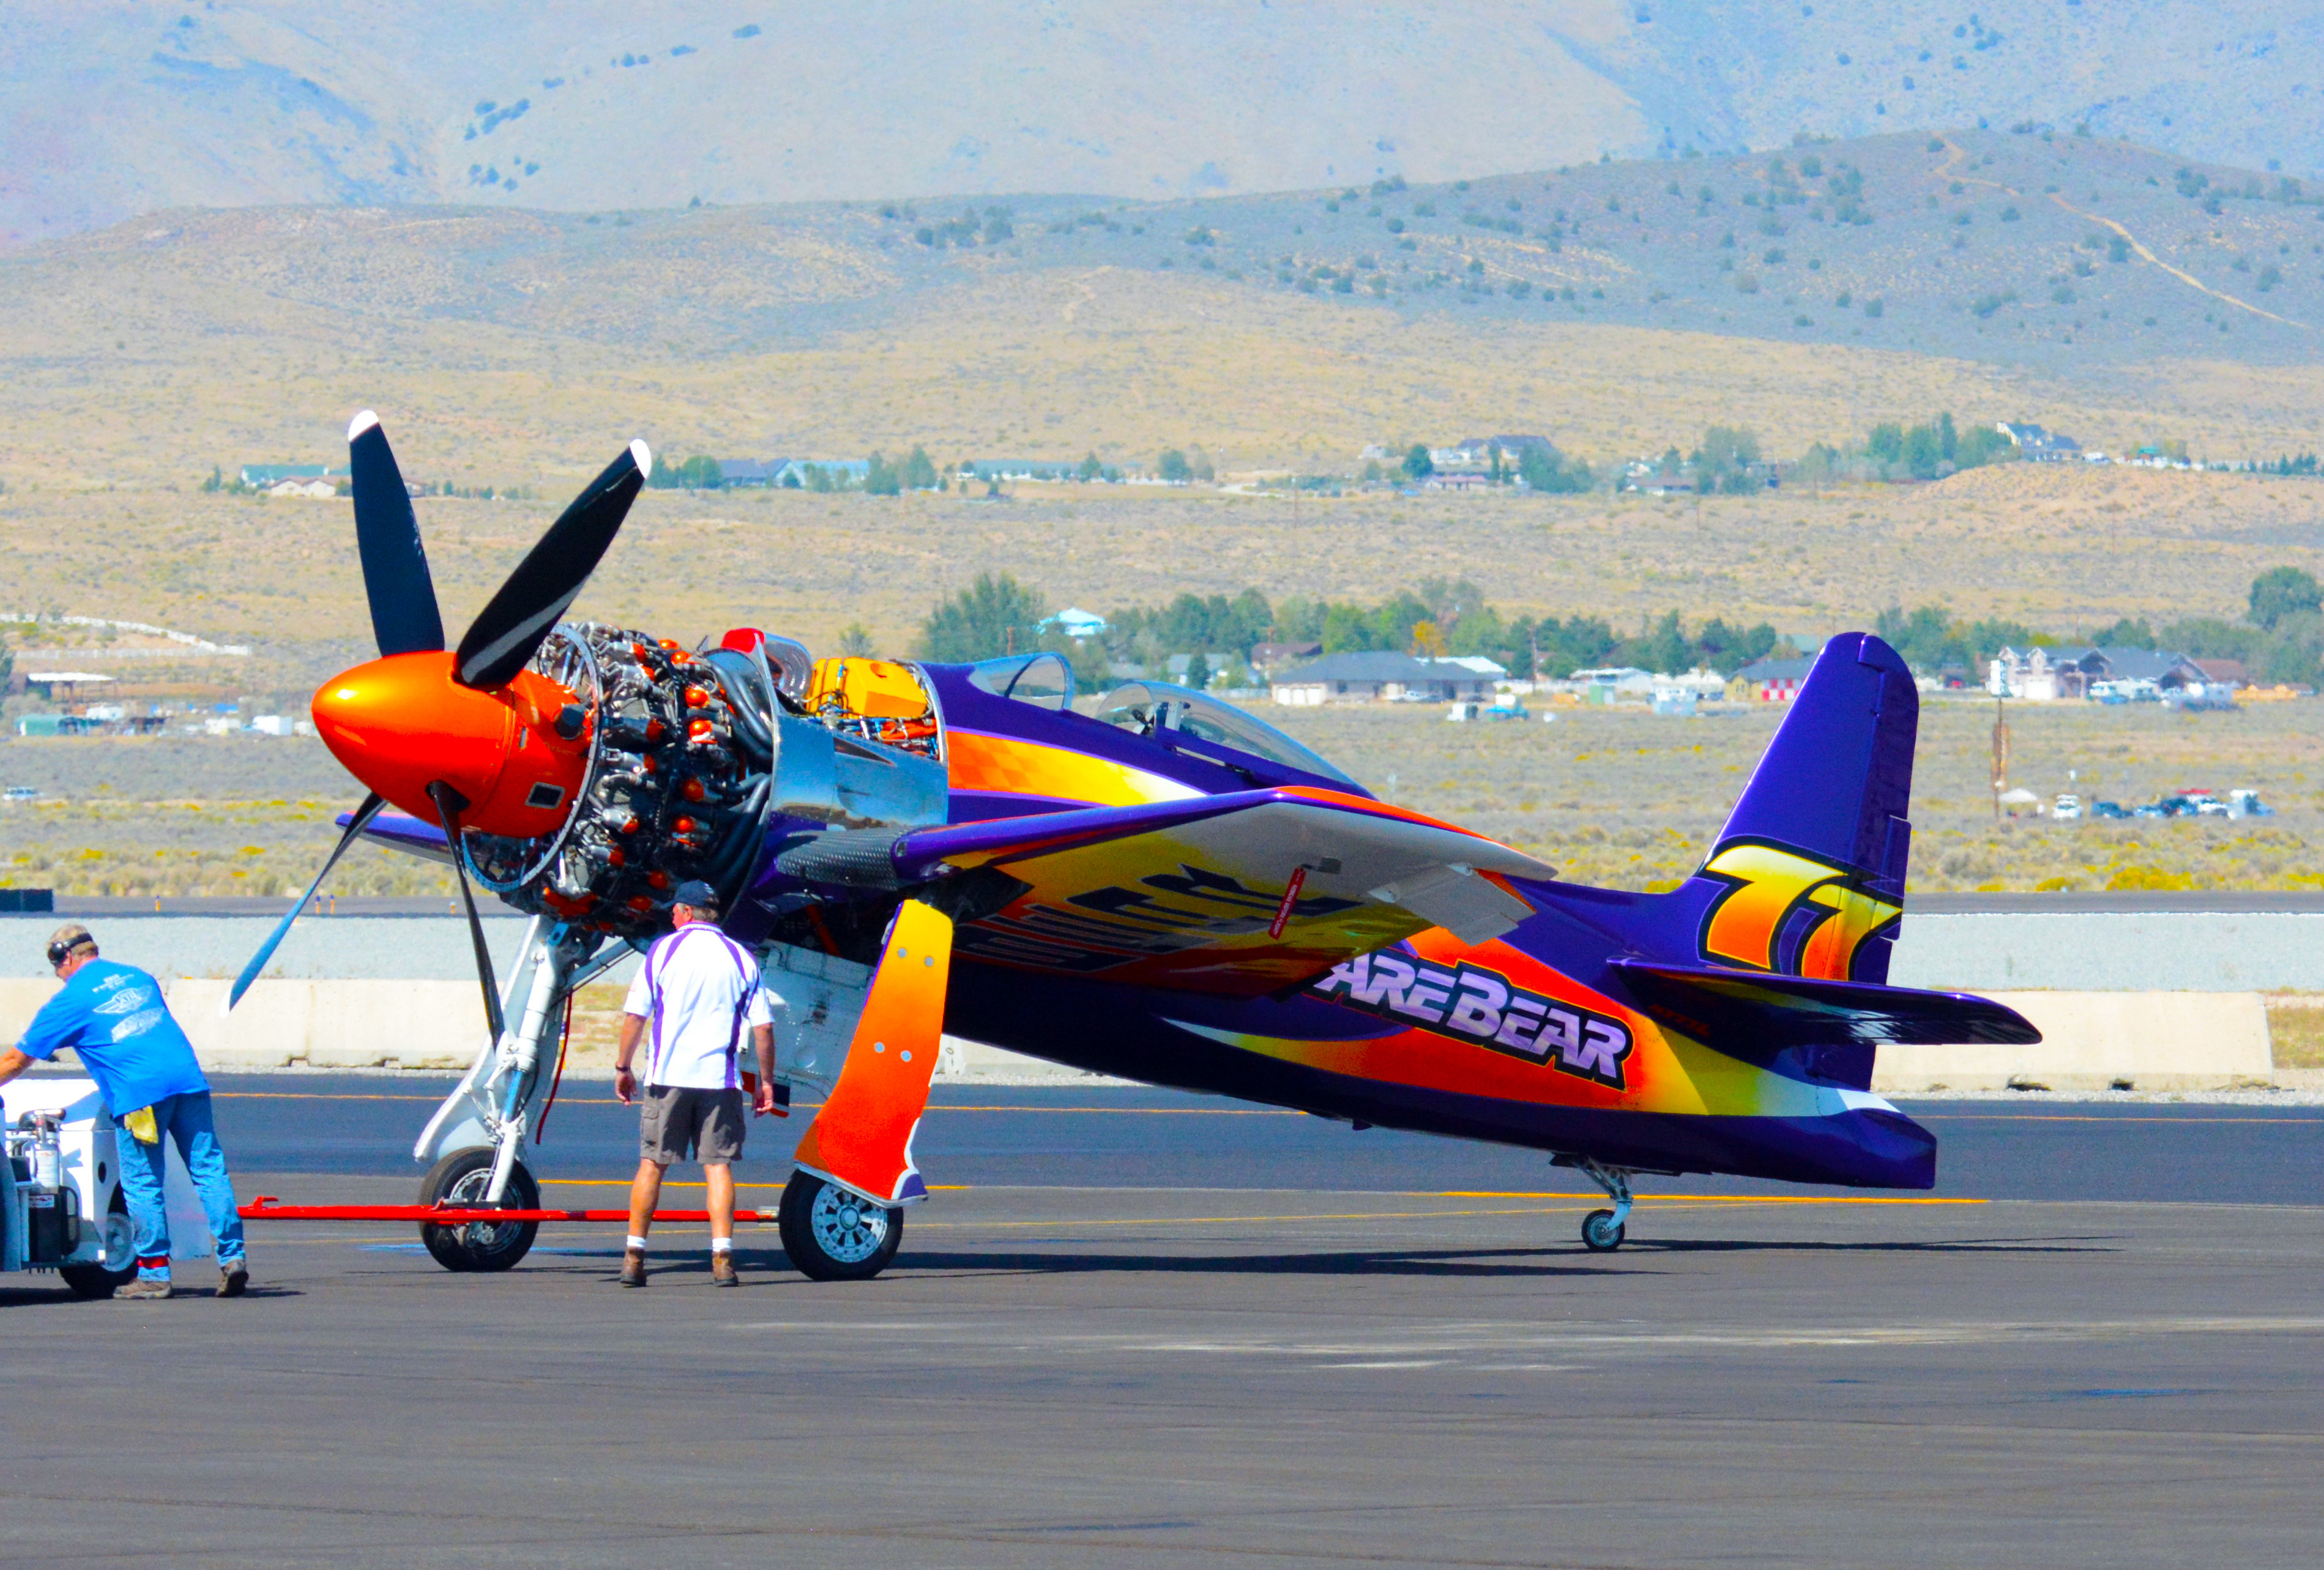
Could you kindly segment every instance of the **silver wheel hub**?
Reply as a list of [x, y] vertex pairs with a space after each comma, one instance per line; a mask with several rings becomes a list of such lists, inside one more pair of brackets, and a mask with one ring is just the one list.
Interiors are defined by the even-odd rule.
[[877, 1253], [889, 1234], [888, 1212], [828, 1183], [818, 1193], [809, 1212], [810, 1229], [816, 1242], [830, 1258], [842, 1264], [858, 1264]]
[[104, 1270], [116, 1272], [129, 1269], [134, 1262], [134, 1229], [131, 1218], [124, 1214], [108, 1214], [104, 1227], [100, 1264]]
[[[454, 1205], [462, 1208], [486, 1207], [492, 1171], [489, 1166], [467, 1173], [452, 1185], [444, 1196]], [[511, 1240], [518, 1223], [466, 1223], [454, 1229], [464, 1246], [487, 1251]]]

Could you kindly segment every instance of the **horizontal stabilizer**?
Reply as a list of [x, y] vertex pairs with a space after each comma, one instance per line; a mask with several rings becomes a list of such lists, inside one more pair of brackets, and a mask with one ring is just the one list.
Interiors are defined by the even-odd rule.
[[1611, 967], [1649, 1017], [1716, 1046], [1742, 1041], [1759, 1048], [1856, 1044], [2034, 1044], [2042, 1039], [2039, 1030], [2012, 1009], [1975, 995], [1898, 988], [1877, 984], [1658, 964], [1637, 960], [1616, 960]]

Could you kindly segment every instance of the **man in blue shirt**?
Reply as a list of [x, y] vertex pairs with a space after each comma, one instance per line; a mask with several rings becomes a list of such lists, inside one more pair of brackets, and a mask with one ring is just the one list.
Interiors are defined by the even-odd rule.
[[220, 1296], [240, 1297], [248, 1281], [242, 1225], [214, 1126], [209, 1088], [186, 1036], [168, 1011], [158, 980], [139, 969], [101, 958], [94, 937], [79, 924], [68, 924], [54, 933], [47, 950], [49, 962], [64, 986], [39, 1011], [14, 1048], [0, 1052], [0, 1085], [19, 1076], [35, 1060], [50, 1061], [60, 1048], [71, 1048], [97, 1084], [116, 1129], [120, 1183], [135, 1231], [138, 1279], [115, 1295], [134, 1299], [166, 1299], [172, 1295], [164, 1187], [165, 1139], [174, 1140], [206, 1210], [221, 1270]]

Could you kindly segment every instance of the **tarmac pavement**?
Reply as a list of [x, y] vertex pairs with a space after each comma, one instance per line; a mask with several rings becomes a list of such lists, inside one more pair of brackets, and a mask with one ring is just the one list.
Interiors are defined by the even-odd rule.
[[[27, 1277], [0, 1293], [8, 1440], [0, 1471], [0, 1563], [281, 1565], [1093, 1565], [1432, 1564], [1583, 1566], [2314, 1565], [2324, 1554], [2312, 1501], [2324, 1471], [2318, 1353], [2324, 1352], [2324, 1208], [2301, 1205], [1943, 1199], [1826, 1193], [1647, 1200], [1617, 1254], [1585, 1253], [1574, 1231], [1594, 1199], [1561, 1174], [1519, 1193], [982, 1185], [944, 1192], [910, 1214], [898, 1264], [876, 1283], [815, 1286], [785, 1269], [771, 1227], [743, 1230], [740, 1290], [711, 1289], [698, 1227], [662, 1230], [648, 1289], [615, 1288], [616, 1228], [550, 1225], [519, 1269], [491, 1278], [442, 1272], [401, 1225], [270, 1223], [254, 1229], [254, 1288], [245, 1300], [199, 1293], [165, 1304], [78, 1303]], [[315, 1202], [405, 1200], [410, 1178], [257, 1173], [238, 1186]], [[562, 1180], [550, 1204], [619, 1204], [620, 1183]]]

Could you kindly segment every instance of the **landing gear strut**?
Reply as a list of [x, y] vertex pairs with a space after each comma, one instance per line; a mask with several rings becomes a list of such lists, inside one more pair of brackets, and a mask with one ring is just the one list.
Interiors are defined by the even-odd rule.
[[1614, 1209], [1596, 1209], [1585, 1216], [1581, 1227], [1581, 1239], [1591, 1251], [1611, 1251], [1620, 1246], [1625, 1237], [1625, 1224], [1633, 1203], [1628, 1169], [1604, 1166], [1593, 1159], [1582, 1158], [1572, 1165], [1604, 1189], [1614, 1203]]

